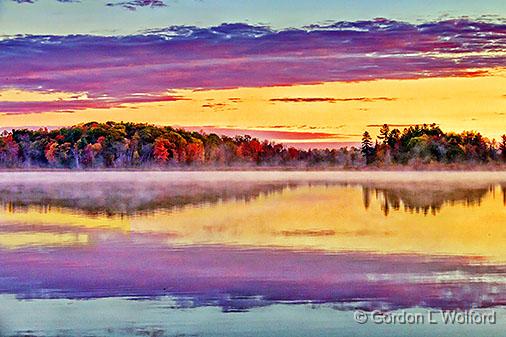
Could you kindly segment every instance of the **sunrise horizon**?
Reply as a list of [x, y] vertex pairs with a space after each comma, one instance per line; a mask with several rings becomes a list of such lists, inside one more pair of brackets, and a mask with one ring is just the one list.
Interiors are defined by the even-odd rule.
[[[370, 18], [358, 18], [359, 7], [348, 7], [334, 16], [319, 11], [304, 19], [303, 12], [296, 8], [288, 14], [297, 24], [268, 15], [262, 7], [256, 10], [269, 20], [258, 21], [245, 17], [243, 12], [231, 7], [222, 17], [199, 21], [190, 15], [208, 3], [121, 2], [104, 4], [46, 0], [36, 1], [1, 1], [0, 18], [6, 21], [0, 29], [0, 62], [10, 65], [0, 70], [0, 125], [2, 129], [70, 126], [90, 122], [119, 121], [177, 126], [193, 130], [218, 131], [226, 135], [247, 134], [279, 143], [335, 147], [359, 143], [365, 129], [375, 138], [382, 124], [407, 126], [435, 123], [445, 130], [454, 132], [475, 131], [490, 139], [499, 140], [504, 132], [502, 126], [506, 118], [506, 27], [499, 2], [490, 1], [490, 13], [485, 13], [470, 2], [463, 3], [459, 12], [446, 8], [444, 4], [425, 6], [409, 1], [403, 11], [388, 3], [380, 7], [367, 0], [359, 1], [370, 8]], [[93, 17], [77, 31], [70, 19], [95, 12], [116, 14], [119, 18], [109, 22]], [[22, 26], [10, 19], [14, 15], [37, 16], [36, 31], [31, 25]], [[120, 24], [120, 18], [131, 20], [136, 28], [128, 30]], [[47, 8], [47, 17], [40, 17], [35, 13]], [[283, 1], [279, 8], [290, 8]], [[332, 8], [334, 4], [319, 0]]]
[[0, 0], [0, 336], [179, 337], [313, 337], [346, 336], [382, 337], [501, 336], [506, 329], [506, 27], [506, 0]]

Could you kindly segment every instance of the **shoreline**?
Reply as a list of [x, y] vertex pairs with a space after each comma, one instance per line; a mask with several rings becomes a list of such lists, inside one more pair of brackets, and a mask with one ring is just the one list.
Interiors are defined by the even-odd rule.
[[214, 166], [148, 167], [116, 168], [87, 168], [83, 169], [67, 168], [46, 168], [42, 167], [16, 168], [0, 168], [0, 173], [7, 172], [246, 172], [286, 171], [291, 172], [391, 172], [506, 172], [506, 164], [499, 164], [485, 165], [481, 164], [473, 165], [467, 165], [420, 165], [410, 166], [406, 165], [378, 166], [364, 166], [354, 167], [332, 166], [327, 167], [281, 166], [226, 166], [222, 167]]

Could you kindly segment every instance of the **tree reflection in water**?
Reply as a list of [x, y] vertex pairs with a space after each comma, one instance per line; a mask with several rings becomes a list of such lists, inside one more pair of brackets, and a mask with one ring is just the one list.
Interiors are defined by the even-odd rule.
[[[385, 216], [389, 215], [391, 209], [398, 211], [402, 208], [405, 212], [418, 213], [437, 215], [445, 205], [453, 206], [457, 204], [461, 204], [467, 207], [475, 206], [479, 206], [487, 193], [495, 193], [495, 189], [493, 185], [482, 187], [456, 187], [435, 185], [421, 186], [390, 187], [369, 185], [362, 187], [363, 199], [363, 204], [366, 210], [371, 206], [371, 197], [374, 196], [378, 200], [382, 202], [381, 209]], [[504, 204], [506, 205], [506, 188], [501, 186]]]

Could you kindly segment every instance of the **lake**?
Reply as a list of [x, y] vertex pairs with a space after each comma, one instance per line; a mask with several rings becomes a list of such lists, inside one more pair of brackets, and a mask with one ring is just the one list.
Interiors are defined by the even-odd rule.
[[[489, 336], [501, 333], [506, 327], [506, 172], [246, 172], [87, 172], [43, 171], [37, 172], [0, 172], [0, 336], [393, 336]], [[494, 324], [391, 324], [371, 322], [373, 312], [425, 314], [429, 311], [459, 312], [471, 309], [485, 313], [493, 311], [498, 317]], [[366, 325], [355, 322], [356, 309], [365, 312], [370, 318]]]

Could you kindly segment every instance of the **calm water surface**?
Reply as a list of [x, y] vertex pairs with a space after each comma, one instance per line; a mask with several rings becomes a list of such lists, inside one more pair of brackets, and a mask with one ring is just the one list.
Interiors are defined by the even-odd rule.
[[[143, 172], [39, 173], [0, 173], [0, 336], [286, 336], [439, 336], [491, 336], [505, 330], [506, 270], [506, 175], [499, 173], [447, 173], [219, 172], [211, 173]], [[357, 324], [353, 319], [354, 309], [416, 312], [429, 309], [463, 310], [473, 308], [497, 311], [497, 325], [393, 325]]]

